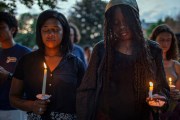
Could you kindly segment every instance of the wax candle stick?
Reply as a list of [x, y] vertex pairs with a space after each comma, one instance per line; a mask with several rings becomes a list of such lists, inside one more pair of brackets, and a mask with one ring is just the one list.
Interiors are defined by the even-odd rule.
[[47, 73], [47, 67], [45, 63], [44, 64], [44, 72], [43, 81], [42, 90], [42, 94], [45, 95], [46, 91], [46, 85]]
[[172, 79], [173, 78], [169, 77], [169, 86], [173, 85], [172, 84]]
[[149, 89], [149, 98], [152, 99], [153, 87], [153, 83], [151, 82], [149, 82], [149, 86], [150, 84]]

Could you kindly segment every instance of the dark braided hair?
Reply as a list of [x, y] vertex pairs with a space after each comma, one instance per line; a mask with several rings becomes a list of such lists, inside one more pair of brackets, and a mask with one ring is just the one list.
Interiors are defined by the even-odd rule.
[[[104, 32], [105, 45], [106, 49], [104, 69], [106, 71], [103, 76], [105, 76], [107, 83], [104, 85], [105, 89], [108, 89], [107, 85], [111, 78], [111, 74], [112, 64], [115, 56], [114, 55], [113, 50], [115, 46], [116, 42], [116, 37], [112, 28], [114, 19], [114, 14], [117, 7], [121, 7], [120, 8], [125, 19], [132, 33], [133, 38], [132, 41], [133, 46], [132, 50], [133, 50], [132, 54], [134, 57], [134, 74], [133, 79], [135, 80], [134, 83], [134, 89], [136, 94], [135, 94], [138, 108], [142, 109], [141, 108], [141, 105], [144, 104], [147, 96], [147, 92], [149, 84], [148, 84], [150, 80], [152, 81], [155, 79], [154, 74], [152, 68], [153, 63], [151, 60], [151, 56], [150, 51], [143, 36], [143, 34], [140, 23], [139, 17], [139, 13], [135, 11], [131, 7], [124, 5], [116, 5], [108, 10], [105, 15]], [[108, 92], [108, 90], [104, 92]]]

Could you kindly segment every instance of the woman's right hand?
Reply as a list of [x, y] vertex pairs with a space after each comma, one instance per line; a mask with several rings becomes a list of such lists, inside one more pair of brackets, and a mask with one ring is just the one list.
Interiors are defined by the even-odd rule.
[[45, 110], [46, 111], [48, 103], [51, 101], [47, 100], [36, 100], [34, 101], [33, 102], [32, 109], [33, 113], [40, 115], [44, 114]]

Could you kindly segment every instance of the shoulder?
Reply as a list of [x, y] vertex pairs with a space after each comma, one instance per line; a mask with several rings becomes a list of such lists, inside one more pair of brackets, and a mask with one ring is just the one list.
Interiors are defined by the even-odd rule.
[[77, 62], [81, 61], [81, 59], [75, 55], [71, 53], [69, 53], [65, 56], [67, 60], [68, 60], [79, 61]]
[[149, 45], [150, 49], [161, 50], [160, 46], [156, 41], [150, 40], [146, 40], [146, 43]]
[[101, 41], [96, 44], [95, 45], [93, 51], [97, 51], [101, 53], [100, 54], [104, 52], [105, 51], [105, 47], [103, 39], [102, 41]]
[[75, 64], [79, 66], [80, 64], [80, 66], [84, 66], [85, 68], [85, 65], [83, 61], [78, 57], [71, 53], [68, 53], [66, 56], [66, 60], [70, 62], [71, 63]]
[[77, 49], [82, 51], [84, 49], [82, 47], [76, 44], [73, 44], [74, 49]]
[[30, 52], [26, 54], [22, 57], [23, 60], [27, 60], [28, 61], [33, 60], [33, 62], [36, 58], [36, 60], [43, 55], [42, 54], [39, 50], [36, 51]]
[[180, 63], [178, 61], [174, 60], [171, 61], [175, 64], [174, 65], [175, 69], [179, 71], [180, 73]]
[[162, 55], [162, 49], [161, 49], [159, 44], [157, 42], [150, 40], [146, 40], [146, 43], [149, 47], [151, 53], [153, 57], [163, 56]]
[[104, 41], [103, 40], [101, 41], [97, 43], [96, 43], [94, 48], [104, 48]]
[[31, 52], [31, 49], [25, 46], [18, 44], [15, 45], [16, 49], [22, 50], [20, 51], [22, 52], [26, 52], [27, 53]]

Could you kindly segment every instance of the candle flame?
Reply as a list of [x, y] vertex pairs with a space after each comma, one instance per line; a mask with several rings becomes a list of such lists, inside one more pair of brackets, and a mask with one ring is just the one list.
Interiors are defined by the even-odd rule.
[[47, 67], [44, 61], [44, 66], [45, 70]]
[[172, 82], [172, 78], [170, 76], [169, 78], [169, 82]]
[[151, 82], [149, 82], [150, 87], [153, 87], [153, 83]]

